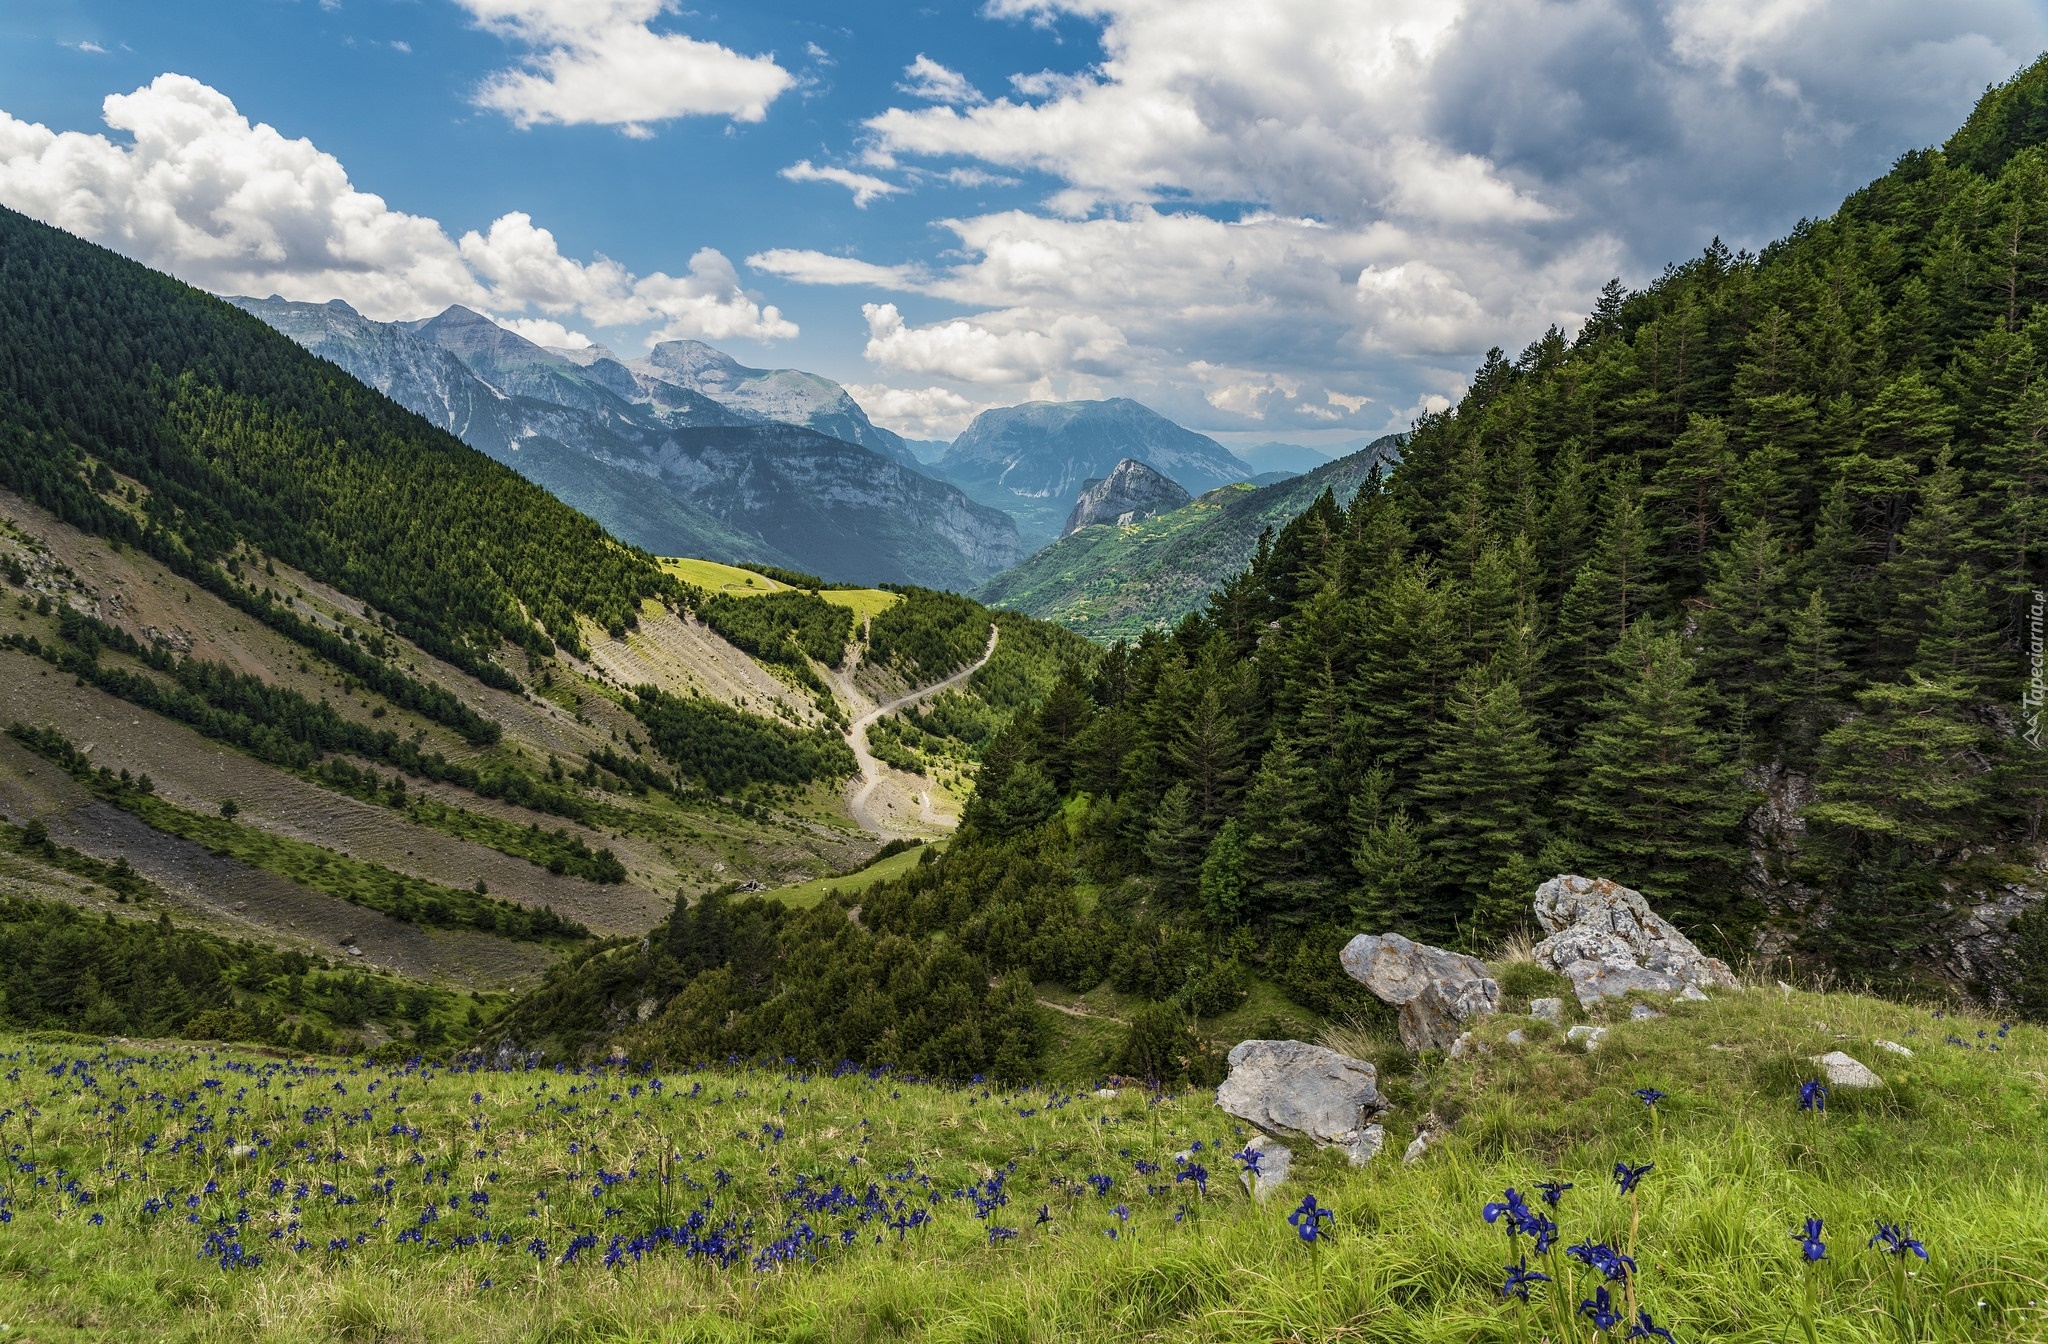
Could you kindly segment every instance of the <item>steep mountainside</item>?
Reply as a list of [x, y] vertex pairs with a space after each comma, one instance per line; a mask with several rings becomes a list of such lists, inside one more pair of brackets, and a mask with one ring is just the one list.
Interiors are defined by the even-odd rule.
[[306, 304], [273, 299], [234, 302], [548, 489], [626, 539], [654, 551], [788, 566], [843, 580], [966, 586], [1011, 562], [1022, 550], [1009, 519], [942, 483], [847, 440], [790, 427], [628, 367], [600, 352], [580, 360], [543, 348], [458, 305], [427, 321], [385, 324], [366, 320], [342, 303]]
[[1290, 443], [1273, 442], [1249, 446], [1235, 446], [1232, 450], [1237, 457], [1258, 473], [1282, 471], [1298, 475], [1312, 471], [1341, 456], [1346, 456], [1368, 445], [1364, 440], [1327, 451]]
[[[926, 590], [800, 593], [766, 580], [747, 603], [712, 595], [693, 570], [624, 546], [561, 501], [234, 307], [18, 214], [0, 212], [0, 887], [100, 913], [142, 914], [280, 949], [365, 988], [364, 1011], [291, 1000], [217, 1027], [283, 1045], [328, 1022], [427, 1041], [425, 1020], [399, 1016], [397, 986], [434, 981], [483, 989], [524, 981], [591, 936], [638, 936], [683, 893], [799, 882], [857, 868], [881, 842], [851, 817], [846, 790], [859, 764], [842, 730], [860, 704], [823, 679], [853, 654], [892, 698], [984, 651], [994, 618], [1013, 633], [983, 679], [949, 693], [956, 732], [944, 782], [900, 737], [891, 740], [893, 829], [935, 834], [948, 824], [980, 741], [1057, 674], [1057, 630]], [[957, 492], [838, 439], [759, 423], [666, 431], [736, 441], [663, 441], [676, 472], [796, 491], [804, 514], [770, 523], [824, 535], [854, 515], [835, 463], [865, 490], [878, 473], [920, 509], [971, 508]], [[582, 414], [490, 387], [420, 329], [377, 327], [338, 307], [289, 308], [301, 340], [378, 355], [393, 382], [485, 414], [510, 405]], [[503, 379], [581, 378], [463, 319], [461, 345]]]
[[836, 383], [822, 376], [794, 369], [763, 370], [747, 367], [710, 345], [691, 339], [658, 343], [646, 357], [626, 364], [650, 393], [658, 386], [685, 390], [762, 419], [796, 425], [861, 445], [914, 469], [924, 465], [901, 436], [872, 424], [863, 409]]
[[1106, 479], [1086, 482], [1062, 532], [1063, 537], [1089, 525], [1101, 523], [1125, 526], [1179, 508], [1191, 502], [1190, 494], [1173, 481], [1135, 459], [1123, 459]]
[[1215, 490], [1177, 509], [1120, 526], [1105, 521], [1076, 530], [981, 587], [976, 595], [989, 604], [1054, 620], [1093, 639], [1132, 639], [1144, 630], [1166, 628], [1201, 606], [1210, 593], [1253, 559], [1263, 532], [1283, 526], [1309, 508], [1326, 490], [1348, 503], [1375, 465], [1398, 459], [1400, 436], [1390, 436], [1306, 475], [1261, 488], [1242, 483]]
[[978, 416], [938, 462], [937, 468], [979, 500], [1011, 512], [1025, 541], [1040, 544], [1055, 537], [1084, 482], [1108, 477], [1122, 458], [1140, 460], [1195, 494], [1252, 476], [1252, 470], [1212, 439], [1185, 429], [1132, 400], [1121, 399], [1061, 403], [1035, 402], [987, 411]]

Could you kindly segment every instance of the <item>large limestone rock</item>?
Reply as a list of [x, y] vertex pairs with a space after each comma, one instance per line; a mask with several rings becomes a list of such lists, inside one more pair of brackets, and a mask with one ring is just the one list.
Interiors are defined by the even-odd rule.
[[1641, 894], [1611, 881], [1563, 874], [1542, 884], [1536, 892], [1535, 913], [1549, 936], [1532, 950], [1535, 961], [1568, 977], [1583, 1006], [1638, 990], [1673, 995], [1710, 986], [1740, 987], [1727, 964], [1703, 954], [1680, 931], [1652, 911]]
[[1398, 1031], [1402, 1041], [1410, 1050], [1449, 1050], [1473, 1019], [1499, 1011], [1501, 990], [1478, 959], [1409, 941], [1399, 934], [1357, 935], [1340, 953], [1344, 970], [1384, 1001], [1399, 1006]]
[[1252, 1040], [1239, 1043], [1228, 1055], [1230, 1072], [1217, 1091], [1217, 1104], [1229, 1114], [1267, 1132], [1304, 1136], [1317, 1144], [1345, 1149], [1354, 1162], [1364, 1162], [1377, 1152], [1382, 1135], [1370, 1120], [1388, 1104], [1377, 1090], [1375, 1066], [1322, 1047], [1289, 1040]]

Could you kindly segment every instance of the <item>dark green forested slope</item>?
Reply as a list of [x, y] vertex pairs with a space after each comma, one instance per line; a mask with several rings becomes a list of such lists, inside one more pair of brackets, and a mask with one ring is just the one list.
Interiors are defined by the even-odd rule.
[[1387, 436], [1366, 448], [1287, 481], [1260, 488], [1243, 483], [1221, 487], [1180, 508], [1125, 527], [1097, 523], [1060, 539], [975, 590], [981, 601], [1054, 621], [1097, 640], [1134, 639], [1146, 629], [1168, 627], [1203, 605], [1209, 593], [1252, 561], [1262, 536], [1299, 516], [1326, 490], [1347, 504], [1375, 463], [1399, 455], [1399, 436]]
[[[1484, 947], [1522, 923], [1538, 880], [1571, 869], [1626, 881], [1716, 950], [1740, 954], [1769, 929], [1791, 951], [1862, 982], [1961, 981], [2048, 1013], [2048, 906], [2019, 919], [1998, 958], [1955, 950], [1968, 906], [2032, 881], [2048, 782], [2022, 703], [2048, 510], [2048, 57], [1986, 100], [1946, 150], [1908, 153], [1888, 175], [1755, 257], [1716, 245], [1634, 294], [1612, 283], [1576, 340], [1551, 331], [1513, 360], [1490, 354], [1458, 408], [1418, 423], [1399, 470], [1344, 507], [1325, 496], [1188, 620], [1076, 668], [987, 747], [966, 827], [943, 858], [861, 893], [860, 922], [881, 947], [941, 934], [919, 973], [954, 988], [1020, 976], [1087, 989], [1101, 982], [1206, 1015], [1230, 1005], [1258, 973], [1320, 1012], [1368, 1006], [1336, 969], [1336, 948], [1361, 928]], [[662, 964], [684, 991], [649, 1040], [675, 1053], [814, 1050], [963, 1070], [1015, 1056], [1034, 1010], [1011, 989], [976, 1006], [970, 1032], [941, 1043], [932, 1014], [860, 986], [862, 1014], [820, 1017], [803, 977], [863, 936], [830, 912], [772, 923], [772, 955], [742, 966], [709, 943]]]
[[[617, 632], [634, 623], [641, 596], [669, 593], [670, 584], [646, 556], [617, 544], [590, 520], [232, 306], [60, 231], [0, 208], [0, 482], [86, 530], [145, 548], [188, 572], [207, 568], [245, 542], [378, 606], [423, 646], [473, 668], [501, 635], [537, 648], [552, 639], [575, 647], [579, 613]], [[147, 491], [138, 516], [109, 502], [110, 470], [140, 481]]]

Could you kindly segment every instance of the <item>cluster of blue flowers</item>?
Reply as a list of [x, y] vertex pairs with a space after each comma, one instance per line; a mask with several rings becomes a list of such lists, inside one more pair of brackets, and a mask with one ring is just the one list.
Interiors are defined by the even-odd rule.
[[[990, 1247], [1017, 1240], [1021, 1229], [1001, 1223], [1019, 1179], [1019, 1161], [948, 1176], [875, 1152], [907, 1079], [886, 1069], [835, 1068], [840, 1123], [847, 1104], [867, 1106], [849, 1134], [812, 1119], [811, 1073], [730, 1065], [730, 1072], [664, 1078], [645, 1066], [564, 1067], [520, 1058], [504, 1069], [474, 1058], [447, 1064], [246, 1060], [216, 1053], [181, 1050], [72, 1058], [42, 1068], [47, 1096], [98, 1130], [96, 1148], [114, 1155], [90, 1174], [46, 1169], [25, 1142], [14, 1143], [0, 1181], [0, 1227], [27, 1210], [96, 1227], [189, 1232], [198, 1257], [224, 1271], [254, 1271], [285, 1256], [349, 1256], [375, 1250], [407, 1256], [522, 1257], [563, 1271], [599, 1261], [609, 1268], [668, 1253], [719, 1268], [766, 1271], [913, 1237], [955, 1206], [984, 1224]], [[1087, 1152], [1115, 1154], [1131, 1174], [1055, 1164], [1027, 1133], [1022, 1143], [1047, 1194], [1032, 1226], [1057, 1236], [1056, 1205], [1122, 1240], [1138, 1235], [1147, 1208], [1171, 1225], [1211, 1192], [1198, 1154], [1230, 1151], [1224, 1138], [1179, 1138], [1173, 1156], [1089, 1143]], [[980, 1083], [947, 1091], [955, 1105], [997, 1107], [1040, 1125], [1074, 1124], [1064, 1114], [1078, 1099], [1053, 1087], [997, 1093]], [[1087, 1118], [1087, 1134], [1106, 1138], [1130, 1117], [1121, 1106]], [[0, 1059], [10, 1084], [43, 1062], [27, 1051]], [[453, 1149], [433, 1141], [453, 1111], [461, 1128]], [[696, 1136], [670, 1153], [651, 1135]], [[41, 1113], [26, 1101], [6, 1115], [33, 1122]]]

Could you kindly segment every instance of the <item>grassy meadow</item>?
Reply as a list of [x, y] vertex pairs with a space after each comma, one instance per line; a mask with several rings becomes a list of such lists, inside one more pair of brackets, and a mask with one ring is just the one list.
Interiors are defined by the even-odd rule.
[[[1389, 1041], [1352, 1030], [1334, 1041], [1381, 1062], [1390, 1149], [1363, 1169], [1299, 1144], [1292, 1178], [1262, 1204], [1238, 1182], [1245, 1131], [1197, 1093], [929, 1084], [881, 1072], [733, 1066], [696, 1071], [369, 1062], [76, 1038], [0, 1039], [0, 1123], [10, 1163], [0, 1190], [0, 1324], [9, 1340], [972, 1340], [1081, 1339], [1500, 1341], [1624, 1339], [1629, 1318], [1603, 1337], [1575, 1306], [1604, 1286], [1682, 1341], [2036, 1341], [2048, 1336], [2048, 1033], [1853, 996], [1755, 989], [1634, 1023], [1618, 1008], [1593, 1053], [1519, 1017], [1487, 1022], [1481, 1054], [1410, 1061]], [[1560, 1226], [1528, 1305], [1502, 1296], [1503, 1266], [1531, 1251], [1481, 1215], [1511, 1185]], [[1876, 1068], [1886, 1085], [1800, 1109], [1809, 1056], [1839, 1047]], [[1608, 1285], [1564, 1248], [1591, 1240], [1634, 1254], [1637, 1275]], [[1908, 1225], [1927, 1260], [1866, 1246], [1879, 1223]], [[1308, 1193], [1335, 1216], [1312, 1245], [1288, 1221]], [[1444, 1134], [1413, 1166], [1399, 1152], [1425, 1122]], [[1794, 1232], [1820, 1217], [1825, 1257], [1809, 1264]], [[1611, 1176], [1615, 1163], [1653, 1164], [1628, 1200]], [[1554, 1209], [1537, 1200], [1540, 1181], [1571, 1182]]]
[[[789, 590], [790, 585], [747, 569], [692, 557], [664, 557], [658, 562], [664, 571], [713, 595], [754, 596]], [[856, 623], [864, 622], [901, 599], [898, 594], [879, 589], [827, 588], [818, 593], [824, 600], [852, 610]]]

